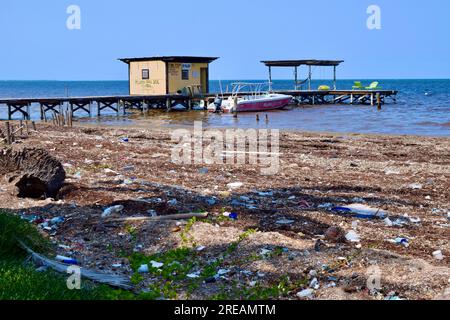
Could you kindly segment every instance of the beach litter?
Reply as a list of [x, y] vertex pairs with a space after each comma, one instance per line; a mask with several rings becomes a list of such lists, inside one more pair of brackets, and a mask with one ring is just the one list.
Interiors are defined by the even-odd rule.
[[152, 267], [152, 268], [159, 269], [164, 266], [164, 263], [157, 262], [155, 261], [151, 261], [150, 263]]
[[258, 192], [258, 195], [261, 197], [271, 197], [275, 194], [274, 193], [270, 191], [271, 192]]
[[194, 279], [200, 278], [200, 273], [198, 270], [198, 272], [187, 274], [187, 278]]
[[345, 237], [347, 241], [353, 242], [358, 243], [356, 242], [360, 242], [360, 237], [355, 231], [351, 231], [347, 233]]
[[364, 219], [377, 219], [375, 218], [383, 219], [387, 216], [387, 212], [377, 208], [370, 207], [366, 205], [358, 204], [353, 204], [351, 205], [339, 207], [335, 207], [331, 210], [340, 213], [347, 213], [355, 215], [357, 218]]
[[391, 243], [395, 243], [393, 244], [401, 245], [407, 248], [408, 248], [410, 244], [409, 245], [409, 240], [405, 238], [399, 237], [398, 238], [391, 240], [388, 241]]
[[239, 214], [230, 212], [226, 212], [222, 214], [224, 215], [222, 216], [227, 217], [233, 220], [238, 220], [238, 215]]
[[138, 273], [149, 273], [149, 266], [146, 264], [144, 264], [140, 266], [138, 270]]
[[423, 189], [423, 185], [422, 184], [414, 183], [415, 184], [410, 184], [408, 187], [413, 190], [419, 190]]
[[120, 214], [124, 209], [124, 206], [122, 205], [116, 205], [118, 206], [113, 206], [108, 208], [104, 210], [101, 217], [104, 218], [106, 218], [116, 214]]
[[390, 227], [394, 226], [394, 222], [393, 224], [392, 220], [389, 219], [389, 217], [385, 219], [384, 218], [384, 222], [386, 226]]
[[303, 290], [297, 293], [297, 297], [302, 298], [312, 298], [314, 293], [314, 290], [312, 289], [306, 289], [304, 290]]
[[78, 264], [77, 260], [72, 258], [63, 256], [61, 255], [57, 255], [55, 259], [65, 264], [72, 265], [78, 265]]
[[178, 203], [177, 199], [173, 199], [167, 202], [169, 206], [176, 206]]
[[281, 219], [277, 221], [276, 220], [276, 224], [283, 225], [290, 225], [295, 223], [295, 221], [293, 220], [285, 219]]
[[440, 261], [444, 260], [443, 252], [440, 250], [433, 252], [433, 254], [432, 254], [435, 259]]
[[326, 203], [318, 205], [318, 207], [316, 208], [320, 209], [323, 209], [330, 210], [335, 206], [331, 203]]
[[241, 182], [234, 182], [236, 183], [231, 183], [226, 186], [231, 190], [233, 190], [241, 188], [243, 185], [243, 183]]
[[316, 290], [318, 290], [320, 288], [320, 284], [317, 278], [313, 278], [311, 282], [310, 283], [310, 288], [312, 288]]

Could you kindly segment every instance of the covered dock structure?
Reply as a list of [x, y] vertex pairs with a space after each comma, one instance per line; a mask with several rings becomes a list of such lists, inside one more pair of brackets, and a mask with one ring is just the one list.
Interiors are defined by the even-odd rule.
[[302, 66], [308, 66], [308, 90], [311, 91], [312, 89], [311, 85], [312, 77], [312, 66], [323, 67], [333, 67], [333, 90], [337, 89], [336, 83], [337, 81], [337, 67], [345, 60], [325, 60], [307, 59], [305, 60], [276, 60], [260, 61], [268, 67], [269, 71], [269, 82], [272, 83], [272, 68], [277, 67], [287, 68], [288, 67], [294, 68], [294, 72], [295, 82], [294, 90], [297, 90], [299, 85], [298, 76], [298, 68]]

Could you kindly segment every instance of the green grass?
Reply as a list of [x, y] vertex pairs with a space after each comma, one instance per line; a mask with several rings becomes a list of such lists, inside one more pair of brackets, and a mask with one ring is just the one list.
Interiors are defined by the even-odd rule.
[[132, 293], [120, 290], [116, 290], [104, 285], [97, 285], [89, 281], [82, 280], [81, 290], [69, 290], [66, 283], [67, 279], [66, 276], [52, 271], [38, 272], [33, 264], [26, 262], [27, 258], [27, 254], [20, 246], [17, 240], [19, 239], [35, 251], [40, 253], [47, 254], [51, 253], [51, 248], [50, 244], [39, 232], [34, 226], [21, 218], [5, 212], [0, 212], [0, 300], [97, 300], [134, 299], [137, 297]]

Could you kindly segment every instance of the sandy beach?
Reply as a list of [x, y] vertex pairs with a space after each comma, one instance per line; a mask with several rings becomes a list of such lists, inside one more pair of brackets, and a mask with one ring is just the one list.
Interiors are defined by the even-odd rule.
[[[41, 231], [54, 242], [59, 254], [76, 258], [84, 268], [131, 277], [137, 273], [130, 257], [137, 254], [151, 256], [183, 247], [190, 248], [189, 269], [175, 285], [171, 280], [154, 272], [142, 274], [135, 284], [135, 292], [145, 291], [149, 286], [172, 285], [178, 299], [206, 299], [224, 297], [238, 300], [276, 286], [286, 288], [267, 297], [275, 299], [299, 299], [298, 293], [312, 286], [313, 290], [308, 297], [314, 299], [424, 299], [449, 298], [450, 281], [450, 222], [448, 216], [450, 203], [450, 139], [429, 137], [318, 133], [283, 131], [280, 135], [280, 173], [269, 178], [261, 176], [259, 168], [252, 165], [178, 165], [171, 162], [172, 143], [169, 129], [120, 128], [84, 126], [60, 128], [38, 123], [38, 132], [19, 141], [13, 148], [44, 148], [63, 163], [68, 176], [57, 200], [16, 199], [0, 187], [0, 207], [24, 216], [38, 216], [48, 219], [63, 217], [65, 221], [50, 231]], [[209, 212], [208, 218], [194, 221], [130, 222], [104, 221], [100, 217], [104, 209], [115, 205], [124, 205], [118, 218], [160, 216], [193, 212]], [[352, 204], [362, 204], [385, 211], [393, 225], [382, 219], [363, 219], [333, 209]], [[199, 274], [212, 264], [221, 276], [207, 282]], [[374, 269], [378, 272], [382, 288], [370, 291], [367, 284]], [[361, 242], [351, 242], [341, 239], [351, 231], [359, 236]], [[437, 260], [432, 254], [440, 249], [444, 260]], [[237, 213], [237, 220], [225, 217], [224, 212]], [[238, 188], [230, 188], [229, 183], [243, 183]], [[397, 238], [407, 239], [408, 243], [394, 243]]]

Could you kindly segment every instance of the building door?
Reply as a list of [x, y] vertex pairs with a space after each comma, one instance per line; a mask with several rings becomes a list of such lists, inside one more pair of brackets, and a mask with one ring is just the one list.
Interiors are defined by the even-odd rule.
[[201, 85], [203, 94], [205, 94], [209, 92], [209, 75], [208, 68], [201, 68]]

